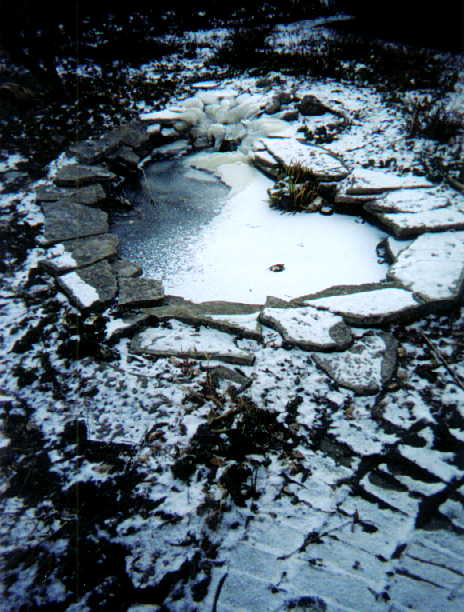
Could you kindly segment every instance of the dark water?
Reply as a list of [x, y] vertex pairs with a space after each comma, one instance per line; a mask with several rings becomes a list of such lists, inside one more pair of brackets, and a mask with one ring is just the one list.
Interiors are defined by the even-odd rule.
[[170, 160], [155, 163], [145, 169], [145, 174], [138, 189], [126, 192], [126, 196], [135, 204], [134, 210], [127, 213], [115, 215], [112, 221], [111, 231], [119, 237], [121, 256], [141, 264], [146, 276], [166, 279], [180, 270], [189, 270], [190, 247], [195, 238], [201, 231], [221, 210], [229, 193], [229, 189], [218, 180], [208, 174], [192, 169], [182, 160]]

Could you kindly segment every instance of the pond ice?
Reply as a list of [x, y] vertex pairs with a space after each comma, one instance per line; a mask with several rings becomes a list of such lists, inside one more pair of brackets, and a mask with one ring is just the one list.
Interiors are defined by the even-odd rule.
[[[246, 157], [240, 153], [212, 153], [192, 156], [174, 166], [156, 164], [150, 179], [150, 189], [155, 199], [169, 185], [171, 203], [176, 199], [175, 210], [168, 204], [163, 213], [162, 204], [156, 213], [172, 218], [167, 232], [165, 222], [159, 218], [150, 225], [147, 219], [133, 219], [131, 225], [120, 224], [116, 230], [121, 240], [123, 256], [140, 263], [146, 276], [163, 279], [167, 294], [179, 295], [196, 302], [219, 299], [261, 304], [269, 294], [288, 299], [339, 284], [356, 284], [381, 281], [384, 277], [388, 266], [377, 263], [376, 247], [385, 234], [353, 217], [341, 215], [325, 216], [317, 214], [284, 214], [269, 207], [267, 193], [271, 181], [246, 162]], [[205, 182], [192, 174], [189, 165], [214, 173], [232, 189], [226, 201], [223, 192], [209, 191], [211, 175], [205, 175]], [[190, 205], [197, 207], [194, 222], [183, 220], [182, 198], [188, 198]], [[277, 263], [285, 264], [283, 272], [273, 272], [268, 268]], [[161, 184], [157, 182], [163, 171], [168, 172]], [[194, 193], [198, 204], [192, 204]]]

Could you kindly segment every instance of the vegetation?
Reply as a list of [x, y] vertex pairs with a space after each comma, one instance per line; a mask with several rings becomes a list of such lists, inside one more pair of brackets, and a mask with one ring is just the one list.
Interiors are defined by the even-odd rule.
[[296, 162], [283, 167], [281, 171], [281, 178], [268, 191], [270, 202], [270, 206], [286, 212], [297, 212], [301, 211], [312, 212], [320, 211], [325, 202], [322, 196], [321, 185], [313, 174], [301, 165], [301, 163]]
[[211, 60], [211, 64], [227, 65], [233, 68], [253, 67], [262, 74], [275, 70], [281, 70], [293, 75], [329, 78], [368, 84], [377, 86], [380, 90], [389, 91], [393, 89], [408, 90], [436, 88], [449, 90], [454, 86], [457, 76], [453, 70], [444, 71], [443, 61], [432, 51], [395, 43], [374, 40], [352, 33], [334, 33], [330, 38], [321, 38], [303, 43], [299, 52], [281, 52], [271, 49], [266, 41], [267, 30], [263, 28], [252, 33], [247, 30], [236, 30], [229, 40], [224, 50], [220, 50]]

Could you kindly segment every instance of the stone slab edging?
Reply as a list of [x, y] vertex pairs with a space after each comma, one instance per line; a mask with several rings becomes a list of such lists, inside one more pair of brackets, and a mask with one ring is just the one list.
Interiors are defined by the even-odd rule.
[[[125, 335], [132, 336], [137, 330], [171, 320], [192, 326], [209, 328], [236, 337], [263, 341], [261, 325], [272, 328], [282, 336], [284, 347], [315, 352], [314, 360], [328, 375], [357, 393], [371, 393], [391, 377], [391, 341], [386, 342], [382, 364], [374, 360], [385, 373], [374, 376], [371, 368], [358, 387], [337, 374], [337, 355], [356, 364], [375, 341], [354, 340], [349, 327], [372, 327], [419, 318], [426, 313], [451, 307], [461, 301], [464, 285], [464, 232], [456, 231], [464, 228], [464, 202], [453, 203], [442, 191], [421, 177], [410, 176], [402, 177], [378, 171], [350, 170], [346, 163], [327, 149], [286, 137], [264, 138], [257, 142], [253, 155], [258, 166], [269, 175], [275, 175], [278, 167], [296, 160], [322, 180], [336, 183], [335, 205], [342, 211], [345, 205], [359, 207], [359, 213], [372, 217], [397, 238], [412, 237], [413, 241], [397, 253], [389, 252], [391, 263], [385, 283], [330, 287], [321, 292], [301, 296], [288, 302], [279, 298], [269, 298], [266, 304], [254, 305], [220, 302], [197, 304], [164, 294], [162, 281], [142, 277], [140, 267], [118, 258], [118, 238], [108, 232], [108, 215], [114, 195], [123, 182], [137, 174], [149, 161], [189, 150], [188, 131], [194, 127], [197, 115], [190, 109], [189, 124], [181, 120], [182, 107], [146, 115], [144, 121], [135, 121], [111, 131], [99, 139], [83, 141], [72, 146], [69, 151], [77, 161], [59, 168], [48, 184], [40, 186], [35, 194], [44, 214], [44, 230], [39, 242], [50, 250], [39, 264], [55, 277], [58, 286], [75, 306], [84, 312], [114, 308], [106, 340], [113, 342]], [[132, 341], [132, 350], [155, 356], [175, 355], [185, 358], [201, 357], [197, 349], [164, 351], [158, 344], [155, 348], [142, 344], [140, 333]], [[253, 360], [250, 355], [231, 356], [228, 351], [212, 350], [208, 358], [250, 365]], [[380, 351], [381, 344], [371, 347], [369, 360]], [[211, 145], [216, 137], [212, 133], [210, 140], [201, 140], [201, 147]], [[332, 355], [321, 356], [320, 351], [332, 351]]]

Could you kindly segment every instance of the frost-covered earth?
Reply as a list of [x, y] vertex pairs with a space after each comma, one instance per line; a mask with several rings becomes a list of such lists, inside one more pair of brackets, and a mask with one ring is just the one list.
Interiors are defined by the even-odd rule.
[[[44, 249], [32, 243], [26, 259], [15, 261], [15, 251], [9, 257], [0, 292], [1, 342], [0, 405], [3, 422], [0, 443], [4, 468], [1, 478], [2, 610], [96, 610], [249, 611], [253, 610], [402, 611], [462, 610], [464, 605], [463, 535], [464, 525], [464, 316], [459, 306], [444, 314], [431, 314], [414, 323], [388, 324], [383, 330], [352, 326], [356, 351], [334, 364], [349, 384], [336, 384], [323, 367], [332, 354], [300, 349], [264, 323], [258, 331], [249, 313], [241, 321], [251, 332], [240, 339], [222, 330], [167, 318], [142, 335], [141, 342], [151, 348], [161, 334], [181, 347], [191, 337], [199, 352], [241, 352], [253, 358], [239, 365], [135, 353], [129, 340], [114, 333], [125, 326], [107, 311], [83, 317], [37, 266]], [[405, 138], [405, 116], [371, 88], [330, 81], [287, 78], [286, 85], [315, 95], [353, 118], [352, 125], [328, 146], [356, 166], [390, 164], [397, 173], [417, 171], [419, 155], [430, 143]], [[42, 219], [34, 198], [17, 193], [0, 196], [5, 211], [15, 202], [25, 240]], [[301, 25], [275, 29], [275, 46], [301, 41]], [[386, 365], [377, 357], [388, 342], [399, 363], [384, 385]], [[245, 91], [257, 83], [249, 75], [220, 85]], [[203, 75], [199, 59], [182, 63], [185, 74]], [[378, 391], [368, 396], [354, 390], [362, 376]], [[185, 84], [173, 104], [195, 95], [195, 88]], [[194, 35], [219, 45], [223, 32]], [[259, 275], [259, 297], [275, 293]], [[302, 295], [314, 289], [306, 285], [294, 294], [288, 287], [280, 297]], [[141, 68], [154, 79], [160, 63]], [[363, 307], [368, 317], [380, 306], [375, 302]], [[2, 164], [9, 170], [20, 160], [8, 157]], [[403, 301], [392, 289], [385, 301]], [[335, 308], [358, 308], [354, 299]], [[281, 260], [262, 260], [262, 269]], [[148, 99], [139, 111], [152, 112]], [[345, 232], [357, 229], [351, 217]], [[297, 341], [301, 326], [290, 329]], [[283, 223], [293, 222], [291, 217], [276, 218]]]

